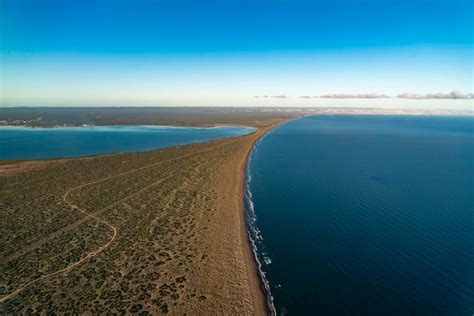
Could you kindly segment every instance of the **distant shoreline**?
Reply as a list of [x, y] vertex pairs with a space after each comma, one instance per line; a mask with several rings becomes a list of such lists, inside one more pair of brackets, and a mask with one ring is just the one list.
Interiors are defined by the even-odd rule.
[[248, 125], [256, 121], [261, 121], [276, 118], [283, 119], [306, 115], [347, 114], [412, 115], [474, 115], [474, 110], [472, 106], [472, 100], [466, 100], [471, 103], [467, 106], [453, 108], [431, 108], [425, 103], [411, 107], [388, 107], [376, 102], [367, 102], [376, 100], [357, 100], [350, 106], [340, 104], [297, 107], [289, 106], [269, 106], [233, 107], [226, 108], [220, 107], [209, 108], [201, 107], [181, 107], [177, 108], [163, 107], [75, 107], [68, 108], [60, 107], [0, 107], [0, 126], [24, 126], [33, 128], [50, 127], [65, 127], [123, 125], [151, 125], [197, 127], [206, 127], [218, 125]]

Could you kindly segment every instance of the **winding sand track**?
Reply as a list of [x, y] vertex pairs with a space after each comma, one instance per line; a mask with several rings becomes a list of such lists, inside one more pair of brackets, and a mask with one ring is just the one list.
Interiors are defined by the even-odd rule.
[[63, 201], [72, 208], [79, 211], [89, 217], [94, 219], [99, 222], [109, 227], [112, 231], [112, 235], [110, 239], [103, 245], [91, 252], [86, 255], [79, 260], [67, 266], [67, 267], [45, 275], [33, 280], [9, 294], [1, 298], [0, 299], [0, 304], [6, 301], [22, 291], [36, 283], [59, 274], [70, 271], [88, 259], [97, 255], [102, 252], [111, 245], [116, 238], [118, 232], [117, 228], [108, 222], [82, 209], [78, 206], [72, 203], [67, 201], [67, 196], [73, 191], [91, 184], [93, 184], [89, 183], [71, 189], [66, 192], [63, 196]]
[[[178, 157], [165, 160], [134, 169], [87, 183], [71, 188], [65, 192], [62, 199], [65, 204], [89, 217], [106, 226], [110, 229], [112, 233], [110, 239], [104, 244], [75, 262], [62, 269], [44, 275], [27, 283], [14, 291], [1, 298], [0, 299], [0, 304], [10, 299], [22, 291], [39, 282], [46, 279], [72, 270], [80, 265], [87, 260], [101, 253], [109, 247], [116, 239], [118, 232], [117, 227], [95, 215], [85, 210], [73, 203], [68, 201], [68, 197], [72, 192], [80, 189], [86, 187], [103, 182], [110, 179], [128, 174], [165, 163], [175, 161], [212, 150], [239, 141], [237, 140], [233, 140], [198, 151]], [[146, 187], [134, 193], [139, 193], [147, 189]], [[162, 179], [151, 185], [155, 185], [164, 180]], [[130, 197], [129, 196], [119, 201], [120, 203]]]

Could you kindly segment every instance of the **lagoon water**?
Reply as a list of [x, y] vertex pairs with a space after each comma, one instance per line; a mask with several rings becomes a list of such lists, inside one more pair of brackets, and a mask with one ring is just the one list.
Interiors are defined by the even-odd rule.
[[290, 122], [274, 130], [260, 141], [253, 150], [248, 168], [248, 201], [249, 220], [263, 270], [267, 278], [278, 314], [307, 315], [474, 315], [474, 117], [398, 116], [312, 116]]
[[0, 127], [0, 159], [35, 159], [83, 156], [121, 152], [143, 151], [222, 138], [242, 135], [252, 132], [255, 128], [242, 126], [222, 126], [203, 128], [160, 126], [97, 126], [62, 128], [33, 128], [10, 126]]

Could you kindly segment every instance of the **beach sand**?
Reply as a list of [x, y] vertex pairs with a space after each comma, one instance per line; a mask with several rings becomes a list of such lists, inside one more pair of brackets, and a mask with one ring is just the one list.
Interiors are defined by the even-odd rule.
[[46, 312], [101, 313], [109, 312], [147, 314], [238, 314], [259, 315], [266, 314], [267, 309], [252, 251], [248, 242], [243, 205], [244, 173], [248, 155], [254, 143], [266, 132], [283, 120], [279, 119], [252, 123], [259, 129], [250, 135], [141, 153], [132, 153], [50, 161], [7, 164], [0, 166], [0, 192], [2, 196], [0, 207], [4, 221], [0, 222], [2, 279], [0, 286], [0, 313]]

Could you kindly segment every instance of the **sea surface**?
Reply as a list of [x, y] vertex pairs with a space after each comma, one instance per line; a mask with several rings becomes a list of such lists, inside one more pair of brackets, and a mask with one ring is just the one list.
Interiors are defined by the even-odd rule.
[[474, 315], [474, 117], [414, 116], [314, 116], [291, 121], [275, 129], [257, 143], [250, 157], [247, 174], [247, 219], [263, 274], [271, 293], [269, 300], [279, 314], [300, 315]]
[[34, 128], [10, 126], [0, 127], [0, 159], [35, 159], [84, 156], [122, 152], [144, 151], [166, 147], [242, 135], [252, 132], [255, 128], [243, 126], [220, 126], [205, 128], [185, 127], [130, 125], [115, 126], [96, 126], [61, 128]]

